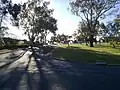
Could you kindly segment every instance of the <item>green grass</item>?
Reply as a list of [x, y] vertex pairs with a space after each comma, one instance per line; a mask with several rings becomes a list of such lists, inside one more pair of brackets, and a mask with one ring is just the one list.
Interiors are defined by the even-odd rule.
[[120, 47], [118, 44], [116, 48], [112, 48], [110, 45], [105, 43], [106, 44], [99, 45], [95, 45], [95, 47], [90, 47], [83, 44], [82, 45], [80, 44], [74, 44], [69, 46], [69, 47], [66, 45], [62, 45], [58, 46], [58, 48], [53, 52], [53, 56], [57, 57], [58, 58], [62, 58], [60, 59], [66, 60], [75, 61], [83, 63], [94, 63], [98, 61], [103, 61], [109, 64], [120, 64]]

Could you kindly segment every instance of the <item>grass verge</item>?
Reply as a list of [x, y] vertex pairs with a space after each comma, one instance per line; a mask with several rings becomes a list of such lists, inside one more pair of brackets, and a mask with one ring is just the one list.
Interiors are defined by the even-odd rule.
[[53, 56], [57, 58], [60, 58], [64, 60], [76, 61], [82, 63], [91, 63], [102, 62], [106, 62], [108, 64], [120, 64], [120, 46], [117, 46], [117, 48], [113, 48], [107, 44], [97, 45], [94, 46], [96, 47], [92, 47], [92, 48], [88, 46], [77, 44], [72, 44], [74, 45], [70, 45], [69, 47], [66, 45], [62, 45], [58, 46], [58, 48], [53, 52]]

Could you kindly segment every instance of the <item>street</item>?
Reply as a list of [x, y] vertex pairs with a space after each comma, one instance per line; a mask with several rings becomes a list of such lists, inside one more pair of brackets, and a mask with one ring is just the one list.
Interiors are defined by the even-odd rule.
[[[0, 90], [119, 90], [120, 88], [120, 66], [105, 66], [89, 64], [84, 64], [69, 62], [65, 61], [61, 61], [50, 58], [52, 57], [45, 56], [41, 54], [37, 53], [36, 59], [33, 58], [32, 53], [33, 52], [27, 51], [25, 54], [16, 60], [11, 60], [11, 63], [7, 64], [10, 61], [4, 57], [8, 57], [10, 53], [1, 54], [0, 57], [0, 62], [5, 63], [0, 65], [2, 66], [0, 69]], [[21, 50], [19, 50], [15, 52], [19, 54], [20, 54]]]

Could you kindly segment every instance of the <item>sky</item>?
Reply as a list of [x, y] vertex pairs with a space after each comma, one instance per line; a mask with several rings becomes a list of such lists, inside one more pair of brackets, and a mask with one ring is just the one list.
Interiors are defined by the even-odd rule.
[[[49, 8], [50, 8], [54, 9], [53, 16], [53, 17], [57, 19], [57, 26], [58, 28], [57, 33], [62, 34], [70, 35], [77, 29], [78, 21], [79, 23], [79, 18], [74, 15], [72, 15], [72, 13], [66, 9], [69, 7], [69, 0], [47, 0], [45, 1], [50, 1], [50, 3]], [[26, 38], [24, 39], [28, 38], [23, 35], [24, 32], [21, 30], [20, 30], [16, 27], [14, 27], [9, 24], [8, 25], [10, 29], [9, 32], [14, 34], [18, 36], [18, 38], [22, 39]], [[15, 3], [20, 3], [22, 2], [23, 4], [23, 0], [12, 0], [14, 4]], [[50, 38], [50, 37], [51, 36], [47, 37]]]
[[71, 12], [66, 9], [69, 7], [69, 0], [54, 0], [52, 1], [51, 2], [51, 7], [55, 8], [54, 9], [54, 15], [53, 16], [58, 20], [57, 24], [58, 22], [58, 33], [62, 34], [62, 33], [71, 35], [73, 32], [74, 31], [76, 30], [79, 20], [79, 18], [73, 15], [72, 14]]

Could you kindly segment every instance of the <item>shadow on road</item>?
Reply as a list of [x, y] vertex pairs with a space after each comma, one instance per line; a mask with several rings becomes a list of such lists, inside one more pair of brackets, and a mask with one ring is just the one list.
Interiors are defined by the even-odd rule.
[[[19, 86], [21, 85], [19, 84], [23, 82], [23, 84], [25, 84], [24, 81], [27, 79], [25, 77], [23, 81], [21, 81], [23, 78], [23, 76], [26, 77], [25, 75], [27, 74], [27, 70], [29, 66], [30, 60], [29, 60], [27, 64], [26, 65], [26, 66], [22, 64], [26, 64], [22, 62], [18, 65], [14, 67], [15, 66], [10, 66], [13, 68], [8, 69], [7, 67], [6, 71], [2, 72], [4, 73], [0, 75], [0, 90], [6, 90], [4, 89], [9, 90], [20, 90], [18, 89], [23, 90], [21, 89], [20, 88]], [[25, 54], [21, 54], [23, 55], [18, 58], [17, 59], [17, 60], [23, 56]]]
[[47, 81], [43, 72], [42, 69], [41, 69], [44, 64], [44, 63], [38, 61], [41, 59], [36, 56], [35, 60], [37, 67], [39, 71], [41, 80], [39, 82], [38, 90], [48, 90], [48, 81]]
[[[53, 77], [54, 84], [57, 83], [59, 83], [59, 86], [64, 87], [64, 89], [63, 88], [59, 90], [113, 90], [114, 90], [119, 88], [120, 90], [119, 84], [120, 78], [119, 80], [120, 71], [120, 67], [103, 66], [91, 65], [85, 64], [73, 63], [64, 61], [54, 60], [49, 57], [45, 56], [43, 56], [39, 55], [39, 58], [43, 59], [38, 63], [40, 63], [42, 62], [41, 66], [44, 67], [43, 70], [43, 71], [47, 76], [51, 78], [51, 74]], [[54, 79], [58, 79], [59, 77], [59, 80], [58, 81]], [[49, 89], [47, 90], [51, 90], [53, 89]], [[49, 79], [50, 78], [46, 79], [49, 80]], [[52, 84], [52, 81], [51, 82]]]
[[3, 89], [10, 90], [24, 90], [22, 89], [27, 90], [48, 90], [47, 81], [43, 72], [41, 69], [41, 64], [43, 63], [40, 63], [36, 60], [35, 59], [36, 65], [36, 66], [39, 72], [35, 73], [37, 72], [32, 72], [28, 70], [30, 66], [32, 68], [30, 65], [31, 61], [32, 60], [30, 59], [34, 57], [33, 54], [29, 56], [28, 59], [29, 59], [26, 65], [23, 65], [26, 63], [22, 62], [24, 63], [19, 63], [17, 67], [16, 65], [16, 67], [9, 70], [8, 68], [6, 73], [5, 70], [3, 74], [0, 74], [0, 90], [5, 90]]
[[[10, 71], [3, 74], [5, 76], [0, 76], [0, 90], [5, 90], [3, 89], [12, 90], [53, 90], [113, 90], [120, 89], [119, 84], [120, 78], [119, 80], [120, 72], [120, 68], [107, 67], [101, 66], [91, 65], [75, 63], [68, 62], [56, 60], [53, 60], [51, 57], [41, 54], [40, 55], [38, 51], [36, 51], [36, 54], [31, 54], [33, 55], [28, 56], [28, 60], [26, 65], [23, 64], [25, 63], [21, 63]], [[33, 71], [33, 72], [28, 69], [32, 68], [32, 70], [34, 66], [35, 67], [37, 68], [37, 71]], [[35, 62], [35, 63], [33, 66], [33, 62]], [[32, 59], [33, 58], [35, 59]]]
[[23, 52], [18, 55], [17, 55], [12, 52], [9, 56], [10, 58], [7, 57], [7, 59], [11, 59], [13, 61], [8, 60], [10, 61], [6, 61], [9, 62], [4, 65], [0, 66], [0, 70], [2, 68], [7, 68], [5, 67], [11, 64], [21, 58], [26, 52], [25, 50], [24, 52]]

